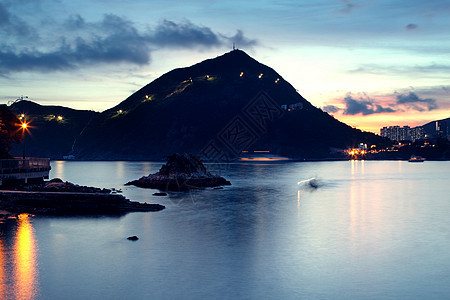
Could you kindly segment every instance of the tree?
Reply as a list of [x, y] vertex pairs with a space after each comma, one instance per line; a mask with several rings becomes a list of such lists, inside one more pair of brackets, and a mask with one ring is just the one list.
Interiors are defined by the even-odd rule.
[[19, 142], [22, 137], [21, 131], [19, 130], [20, 122], [16, 115], [11, 112], [6, 105], [0, 105], [0, 159], [11, 158], [11, 155], [9, 154], [10, 148], [10, 144], [14, 142]]

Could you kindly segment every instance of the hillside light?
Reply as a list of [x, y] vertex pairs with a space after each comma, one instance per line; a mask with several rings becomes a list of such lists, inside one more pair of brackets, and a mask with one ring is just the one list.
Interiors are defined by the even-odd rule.
[[58, 121], [62, 121], [63, 119], [63, 117], [61, 116], [59, 116], [57, 117]]
[[261, 79], [263, 75], [263, 73], [259, 74], [258, 78]]
[[245, 72], [241, 72], [240, 75], [240, 77], [243, 77], [244, 73]]

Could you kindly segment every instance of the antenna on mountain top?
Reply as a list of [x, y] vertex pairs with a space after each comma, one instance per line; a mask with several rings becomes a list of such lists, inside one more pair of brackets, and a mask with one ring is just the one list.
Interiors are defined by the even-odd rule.
[[233, 44], [233, 51], [236, 50], [235, 43], [234, 41]]

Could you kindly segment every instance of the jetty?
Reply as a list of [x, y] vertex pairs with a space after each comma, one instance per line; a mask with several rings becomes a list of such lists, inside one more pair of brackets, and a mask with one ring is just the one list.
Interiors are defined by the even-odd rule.
[[20, 183], [41, 182], [45, 179], [49, 179], [49, 173], [51, 169], [50, 164], [50, 158], [40, 158], [26, 157], [24, 158], [2, 159], [0, 161], [0, 186], [11, 183]]

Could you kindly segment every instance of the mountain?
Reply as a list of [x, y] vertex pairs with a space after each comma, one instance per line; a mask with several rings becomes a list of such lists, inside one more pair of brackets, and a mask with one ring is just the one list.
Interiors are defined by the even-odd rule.
[[[79, 135], [92, 119], [100, 114], [97, 112], [82, 110], [76, 110], [59, 106], [43, 106], [28, 100], [22, 100], [11, 105], [9, 109], [19, 116], [23, 115], [22, 120], [29, 123], [28, 130], [25, 136], [25, 152], [26, 156], [43, 157], [48, 157], [54, 159], [61, 159], [72, 152], [72, 148]], [[24, 143], [12, 144], [11, 155], [20, 157], [23, 155]]]
[[343, 148], [361, 143], [378, 144], [387, 142], [378, 136], [352, 128], [334, 118], [312, 105], [273, 69], [258, 62], [242, 51], [235, 50], [213, 59], [209, 59], [189, 67], [172, 70], [142, 88], [114, 107], [105, 111], [93, 119], [74, 144], [74, 155], [80, 159], [128, 159], [137, 160], [160, 159], [177, 152], [188, 152], [212, 159], [224, 158], [233, 159], [243, 150], [265, 150], [270, 152], [295, 158], [321, 158], [330, 156], [330, 150], [334, 148]]
[[[433, 121], [421, 126], [425, 131], [428, 136], [433, 137], [443, 137], [445, 138], [449, 133], [448, 129], [450, 122], [450, 118], [446, 118], [448, 119], [445, 119]], [[440, 127], [440, 132], [437, 131], [438, 127]], [[446, 136], [441, 136], [441, 135], [445, 135]]]

